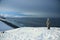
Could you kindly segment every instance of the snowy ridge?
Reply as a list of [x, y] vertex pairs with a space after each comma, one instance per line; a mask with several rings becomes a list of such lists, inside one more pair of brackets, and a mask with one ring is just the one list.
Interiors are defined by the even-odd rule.
[[12, 30], [6, 31], [5, 33], [1, 33], [0, 31], [0, 40], [60, 40], [60, 28], [56, 28], [54, 27], [49, 30], [45, 27], [46, 28], [42, 27], [35, 27], [37, 28], [29, 27], [23, 27], [21, 28], [20, 28]]

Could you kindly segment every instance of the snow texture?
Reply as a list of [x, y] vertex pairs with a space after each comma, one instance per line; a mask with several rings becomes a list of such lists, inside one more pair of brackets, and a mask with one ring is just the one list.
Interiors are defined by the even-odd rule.
[[53, 27], [49, 30], [45, 27], [35, 27], [37, 28], [29, 27], [21, 27], [23, 28], [12, 29], [14, 30], [5, 31], [4, 33], [0, 32], [0, 40], [60, 40], [60, 28]]
[[13, 28], [4, 23], [0, 21], [0, 31], [12, 30]]

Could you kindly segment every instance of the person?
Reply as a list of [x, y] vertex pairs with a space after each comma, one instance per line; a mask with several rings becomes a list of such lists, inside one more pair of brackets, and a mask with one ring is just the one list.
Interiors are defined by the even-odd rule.
[[47, 18], [46, 25], [48, 28], [49, 30], [50, 28], [50, 20], [51, 19]]

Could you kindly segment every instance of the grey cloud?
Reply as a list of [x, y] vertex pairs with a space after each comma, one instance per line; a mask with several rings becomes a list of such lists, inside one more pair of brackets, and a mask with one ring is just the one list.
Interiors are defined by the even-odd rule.
[[[60, 11], [59, 12], [59, 7], [60, 9], [58, 2], [60, 1], [56, 0], [2, 0], [1, 3], [3, 6], [6, 6], [18, 9], [26, 11], [30, 11], [39, 12], [43, 12], [43, 15], [46, 14], [44, 15], [49, 15], [49, 14], [54, 15], [56, 12], [58, 16]], [[39, 15], [42, 14], [42, 13], [38, 13]], [[45, 12], [45, 13], [44, 14], [44, 12]], [[52, 14], [52, 13], [53, 13], [54, 14]]]

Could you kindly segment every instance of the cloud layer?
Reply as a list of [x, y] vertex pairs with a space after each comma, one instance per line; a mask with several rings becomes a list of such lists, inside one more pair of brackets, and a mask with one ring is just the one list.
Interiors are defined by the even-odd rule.
[[0, 5], [0, 11], [9, 11], [20, 12], [24, 12], [22, 14], [26, 15], [30, 15], [42, 17], [52, 17], [57, 16], [55, 17], [60, 17], [59, 14], [60, 16], [59, 11], [60, 13], [59, 8], [60, 8], [59, 5], [59, 1], [57, 0], [1, 0], [0, 3], [1, 7]]

